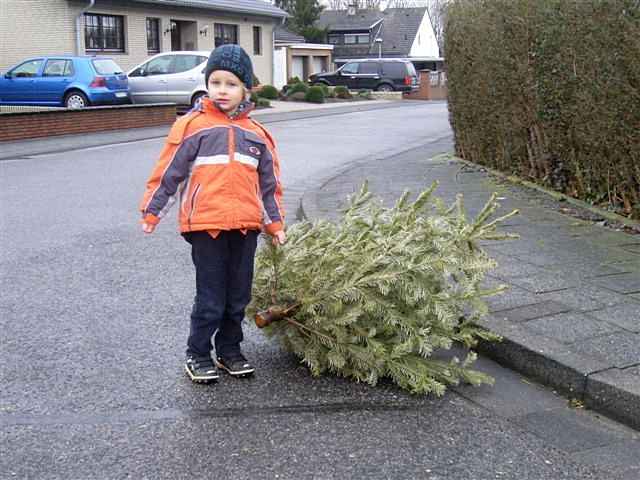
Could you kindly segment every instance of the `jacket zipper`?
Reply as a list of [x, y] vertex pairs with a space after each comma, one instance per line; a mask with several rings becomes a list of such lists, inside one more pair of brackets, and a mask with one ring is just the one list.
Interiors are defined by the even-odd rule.
[[200, 190], [201, 185], [197, 184], [193, 192], [191, 199], [191, 207], [190, 212], [188, 218], [189, 228], [191, 228], [191, 220], [196, 208], [196, 202], [197, 196]]

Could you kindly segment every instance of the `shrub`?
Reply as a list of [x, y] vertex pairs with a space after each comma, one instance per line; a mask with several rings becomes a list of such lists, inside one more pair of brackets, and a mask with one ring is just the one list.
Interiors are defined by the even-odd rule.
[[325, 103], [325, 95], [323, 89], [319, 86], [311, 86], [308, 90], [305, 96], [305, 101], [313, 103]]
[[342, 99], [349, 99], [353, 97], [347, 88], [348, 87], [342, 86], [339, 86], [335, 87], [334, 92], [336, 97]]
[[289, 96], [295, 93], [300, 92], [307, 93], [309, 87], [305, 84], [301, 82], [292, 84], [286, 89], [286, 95]]
[[328, 97], [329, 95], [329, 86], [324, 83], [319, 82], [321, 83], [317, 83], [313, 86], [319, 87], [321, 88], [325, 97]]
[[299, 77], [295, 76], [288, 79], [287, 84], [290, 85], [299, 83], [303, 83], [301, 79]]
[[480, 1], [456, 0], [449, 3], [444, 41], [448, 73], [448, 104], [457, 152], [462, 158], [531, 180], [592, 203], [605, 205], [633, 218], [640, 218], [640, 134], [640, 96], [638, 92], [640, 11], [637, 0], [582, 0], [578, 2], [559, 0], [504, 0]]
[[259, 99], [257, 93], [255, 92], [251, 92], [250, 99], [251, 102], [255, 104], [257, 104]]
[[274, 100], [278, 98], [278, 91], [274, 86], [270, 85], [264, 85], [260, 91], [258, 92], [258, 96], [267, 99]]
[[258, 97], [257, 102], [257, 106], [260, 107], [270, 107], [270, 103], [269, 99], [262, 97]]

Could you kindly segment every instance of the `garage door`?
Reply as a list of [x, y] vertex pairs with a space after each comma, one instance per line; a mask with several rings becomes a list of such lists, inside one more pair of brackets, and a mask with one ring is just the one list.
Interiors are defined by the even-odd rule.
[[325, 71], [326, 71], [324, 58], [322, 57], [314, 57], [313, 61], [313, 65], [314, 73], [321, 73]]
[[302, 80], [306, 80], [304, 77], [304, 57], [300, 56], [292, 56], [292, 77], [297, 77]]
[[286, 73], [286, 48], [276, 48], [274, 51], [273, 61], [274, 63], [274, 81], [273, 85], [280, 90], [287, 82]]

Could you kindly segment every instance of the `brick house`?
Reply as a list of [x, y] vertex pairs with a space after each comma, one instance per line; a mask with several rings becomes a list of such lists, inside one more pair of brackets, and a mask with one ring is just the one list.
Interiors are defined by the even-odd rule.
[[262, 83], [273, 83], [274, 29], [282, 23], [287, 14], [279, 8], [260, 0], [22, 0], [0, 0], [0, 73], [27, 57], [62, 54], [91, 55], [105, 55], [113, 58], [126, 71], [152, 55], [161, 52], [179, 50], [210, 50], [222, 43], [239, 43], [252, 58], [256, 75]]
[[275, 30], [274, 73], [274, 80], [273, 85], [280, 89], [284, 86], [291, 77], [296, 77], [306, 80], [311, 74], [328, 71], [333, 68], [332, 55], [333, 45], [308, 43], [303, 36], [294, 33], [279, 25]]
[[412, 61], [418, 70], [425, 69], [437, 70], [442, 64], [436, 39], [426, 8], [388, 8], [383, 11], [375, 9], [359, 9], [351, 5], [348, 10], [324, 10], [316, 26], [327, 29], [327, 41], [334, 46], [333, 55], [335, 64], [342, 65], [349, 59], [372, 58], [406, 58]]

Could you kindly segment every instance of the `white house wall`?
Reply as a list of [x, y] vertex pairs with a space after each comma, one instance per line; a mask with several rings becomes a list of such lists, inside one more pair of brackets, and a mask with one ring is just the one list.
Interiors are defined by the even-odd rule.
[[410, 57], [430, 57], [439, 58], [439, 49], [431, 23], [429, 15], [425, 12], [409, 54]]

